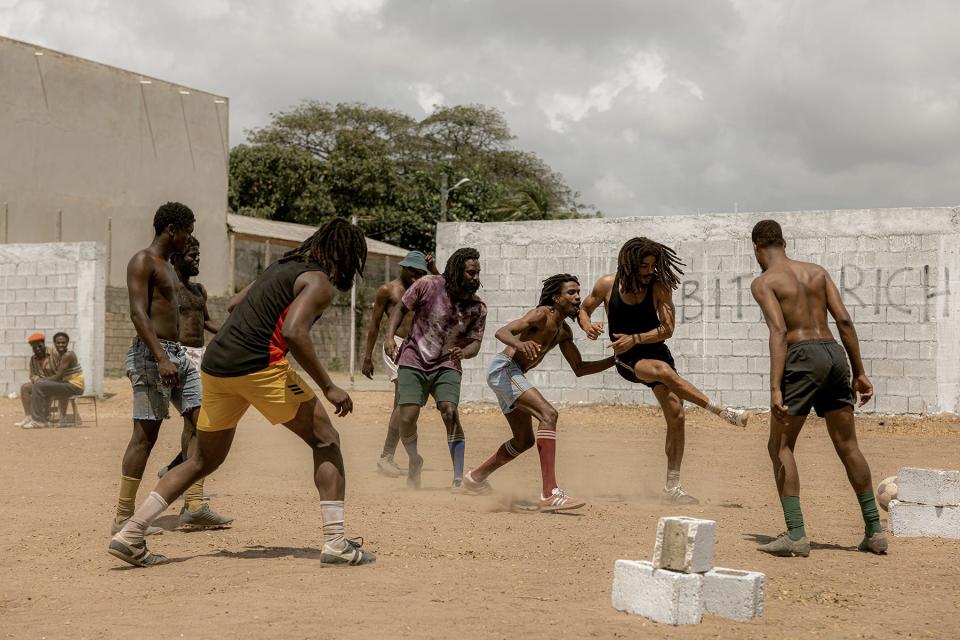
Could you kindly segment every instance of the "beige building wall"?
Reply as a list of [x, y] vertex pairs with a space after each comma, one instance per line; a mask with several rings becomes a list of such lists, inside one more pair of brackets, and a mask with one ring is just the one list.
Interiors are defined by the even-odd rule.
[[172, 199], [190, 205], [198, 219], [195, 232], [203, 247], [203, 282], [212, 294], [227, 293], [229, 275], [227, 229], [228, 99], [24, 43], [0, 37], [0, 242], [19, 243], [98, 241], [106, 245], [109, 286], [125, 286], [125, 265], [135, 251], [147, 245], [153, 236], [152, 218], [159, 205]]

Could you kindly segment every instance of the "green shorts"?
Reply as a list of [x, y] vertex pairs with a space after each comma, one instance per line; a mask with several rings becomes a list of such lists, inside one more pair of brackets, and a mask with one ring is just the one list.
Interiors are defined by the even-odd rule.
[[459, 403], [462, 373], [450, 368], [443, 367], [430, 371], [423, 371], [412, 367], [400, 366], [398, 370], [397, 385], [397, 401], [398, 405], [410, 404], [425, 405], [431, 394], [437, 402], [449, 402], [455, 404]]

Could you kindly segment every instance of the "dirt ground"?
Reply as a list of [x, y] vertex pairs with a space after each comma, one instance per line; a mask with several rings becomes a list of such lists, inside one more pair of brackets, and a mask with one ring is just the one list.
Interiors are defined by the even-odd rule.
[[[319, 564], [320, 523], [308, 449], [296, 438], [250, 411], [242, 422], [230, 458], [207, 483], [214, 509], [237, 518], [231, 530], [191, 533], [174, 531], [178, 503], [159, 520], [169, 531], [150, 539], [152, 548], [178, 560], [152, 569], [129, 568], [105, 553], [119, 480], [119, 460], [130, 433], [128, 387], [120, 380], [108, 384], [117, 395], [100, 404], [100, 425], [26, 432], [11, 426], [20, 413], [19, 401], [0, 400], [0, 495], [7, 515], [0, 530], [0, 638], [178, 637], [481, 638], [547, 637], [960, 638], [960, 542], [930, 539], [893, 539], [886, 558], [856, 552], [863, 528], [856, 502], [820, 420], [810, 420], [798, 445], [804, 514], [814, 550], [809, 558], [779, 559], [756, 552], [754, 546], [785, 529], [766, 453], [766, 416], [757, 416], [746, 430], [737, 430], [700, 411], [689, 413], [683, 476], [684, 488], [704, 501], [698, 508], [664, 508], [656, 500], [665, 473], [662, 420], [656, 410], [618, 407], [580, 407], [561, 410], [557, 469], [562, 488], [590, 502], [577, 516], [510, 512], [511, 500], [534, 499], [539, 489], [538, 459], [532, 450], [491, 477], [498, 495], [480, 498], [449, 492], [450, 460], [439, 416], [430, 408], [421, 420], [421, 447], [426, 459], [423, 490], [415, 492], [375, 471], [392, 396], [384, 391], [354, 391], [355, 414], [335, 421], [342, 435], [347, 468], [347, 532], [378, 553], [378, 563], [360, 568], [325, 568]], [[658, 519], [662, 515], [687, 515], [718, 520], [717, 565], [764, 572], [767, 577], [765, 616], [747, 625], [707, 616], [701, 625], [674, 628], [615, 611], [609, 603], [614, 560], [650, 558]], [[903, 466], [960, 467], [960, 424], [948, 418], [921, 419], [863, 418], [859, 423], [860, 441], [873, 470], [874, 485]], [[504, 419], [494, 410], [464, 408], [468, 467], [484, 460], [508, 435]], [[153, 488], [157, 469], [175, 454], [181, 425], [172, 420], [164, 430], [148, 466], [140, 500]]]

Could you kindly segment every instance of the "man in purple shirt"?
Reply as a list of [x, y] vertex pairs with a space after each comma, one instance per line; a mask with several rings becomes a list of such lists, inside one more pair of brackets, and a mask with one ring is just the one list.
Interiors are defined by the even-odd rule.
[[[453, 488], [461, 487], [463, 475], [465, 439], [458, 412], [462, 369], [459, 361], [477, 356], [485, 327], [486, 305], [475, 295], [480, 286], [479, 252], [472, 248], [460, 248], [449, 259], [441, 276], [423, 276], [409, 288], [392, 311], [384, 340], [384, 351], [398, 363], [397, 400], [394, 417], [399, 425], [401, 440], [409, 456], [408, 485], [420, 489], [423, 458], [417, 453], [417, 419], [429, 396], [433, 395], [447, 431], [448, 444], [454, 468]], [[408, 312], [414, 314], [409, 334], [398, 349], [394, 336]]]

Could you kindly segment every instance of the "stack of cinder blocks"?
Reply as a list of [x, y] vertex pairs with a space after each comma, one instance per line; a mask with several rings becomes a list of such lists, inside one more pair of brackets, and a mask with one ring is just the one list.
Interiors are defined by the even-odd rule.
[[910, 468], [902, 468], [897, 475], [897, 498], [889, 503], [889, 522], [893, 535], [900, 537], [934, 537], [960, 539], [960, 471], [950, 471]]
[[612, 603], [616, 609], [648, 618], [656, 622], [675, 625], [699, 623], [704, 613], [746, 622], [763, 613], [765, 577], [762, 573], [713, 567], [716, 521], [682, 517], [666, 517], [659, 520], [653, 561], [637, 560], [617, 560], [615, 564]]

